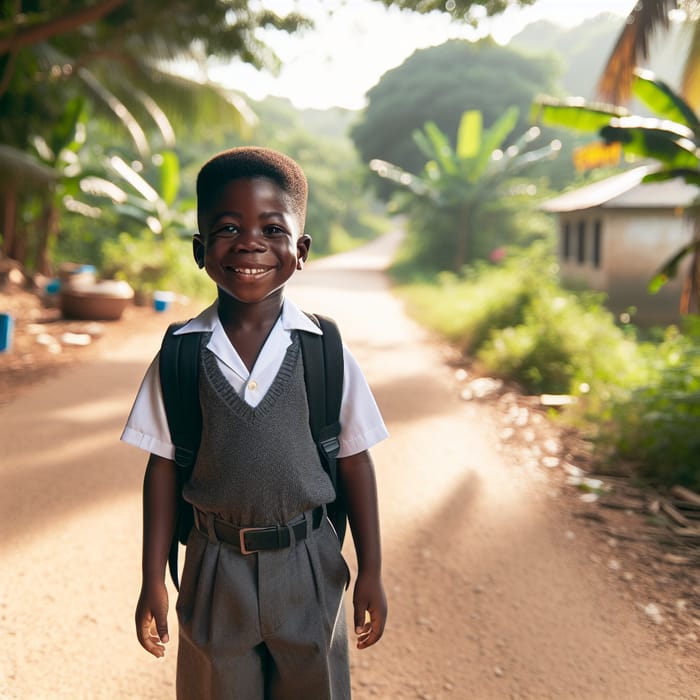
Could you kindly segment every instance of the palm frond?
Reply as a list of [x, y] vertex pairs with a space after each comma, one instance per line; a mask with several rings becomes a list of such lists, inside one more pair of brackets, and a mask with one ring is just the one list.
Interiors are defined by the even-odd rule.
[[631, 96], [631, 86], [635, 69], [640, 62], [648, 57], [651, 37], [658, 28], [667, 29], [669, 25], [669, 11], [676, 7], [676, 0], [639, 0], [625, 21], [625, 26], [618, 39], [607, 62], [597, 86], [597, 91], [601, 98], [616, 104], [625, 104]]
[[54, 169], [47, 166], [26, 153], [8, 145], [0, 144], [0, 188], [18, 190], [31, 189], [40, 186], [47, 186], [58, 180], [58, 174]]

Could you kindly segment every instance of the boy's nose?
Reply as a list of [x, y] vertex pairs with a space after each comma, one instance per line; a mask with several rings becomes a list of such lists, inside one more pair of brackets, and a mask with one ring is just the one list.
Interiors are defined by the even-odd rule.
[[242, 230], [236, 239], [236, 250], [241, 251], [256, 250], [263, 250], [266, 248], [265, 241], [262, 231], [256, 228]]

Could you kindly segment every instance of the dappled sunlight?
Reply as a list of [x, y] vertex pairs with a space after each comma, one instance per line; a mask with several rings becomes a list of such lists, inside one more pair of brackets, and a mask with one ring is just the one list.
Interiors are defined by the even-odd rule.
[[24, 450], [21, 454], [13, 458], [11, 467], [3, 469], [4, 479], [17, 472], [23, 478], [30, 478], [32, 474], [46, 468], [57, 468], [61, 464], [68, 465], [90, 453], [99, 454], [101, 450], [113, 450], [120, 435], [112, 427], [99, 431], [94, 430], [77, 440], [53, 444], [37, 444]]
[[7, 521], [13, 523], [4, 536], [5, 543], [16, 539], [24, 541], [47, 531], [53, 532], [59, 524], [76, 517], [84, 517], [92, 509], [101, 509], [114, 500], [128, 496], [138, 502], [147, 455], [119, 442], [121, 431], [145, 367], [143, 358], [138, 362], [121, 362], [115, 359], [85, 364], [70, 372], [61, 373], [10, 404], [0, 407], [0, 422], [3, 438], [0, 442], [0, 470], [4, 486], [0, 494], [0, 509]]
[[115, 419], [121, 420], [124, 418], [123, 409], [123, 401], [116, 398], [111, 397], [88, 401], [81, 401], [79, 404], [54, 411], [49, 412], [46, 419], [53, 420], [58, 420], [82, 424], [88, 424], [103, 421], [109, 421]]

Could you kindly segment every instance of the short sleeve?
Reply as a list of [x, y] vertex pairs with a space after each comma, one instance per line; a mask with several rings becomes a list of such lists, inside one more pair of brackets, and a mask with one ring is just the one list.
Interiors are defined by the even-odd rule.
[[357, 362], [349, 350], [344, 346], [344, 377], [340, 419], [341, 427], [341, 432], [339, 437], [340, 447], [339, 457], [347, 457], [366, 450], [386, 438], [388, 433], [376, 401], [365, 377]]
[[175, 449], [172, 443], [164, 407], [160, 385], [158, 356], [156, 356], [147, 370], [134, 402], [121, 437], [122, 441], [149, 452], [168, 459], [174, 459]]

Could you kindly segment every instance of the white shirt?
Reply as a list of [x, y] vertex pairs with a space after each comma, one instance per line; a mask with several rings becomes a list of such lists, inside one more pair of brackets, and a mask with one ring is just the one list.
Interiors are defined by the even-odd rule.
[[[177, 334], [211, 332], [207, 348], [213, 353], [222, 372], [239, 396], [254, 408], [262, 399], [274, 381], [291, 341], [291, 331], [300, 329], [322, 335], [321, 330], [289, 299], [285, 298], [281, 314], [263, 345], [252, 371], [248, 370], [226, 335], [218, 316], [216, 302], [178, 330]], [[372, 393], [360, 368], [348, 349], [343, 346], [344, 377], [340, 419], [340, 457], [350, 456], [366, 450], [387, 437], [388, 433]], [[149, 367], [140, 387], [121, 437], [122, 441], [167, 459], [174, 459], [175, 449], [171, 440], [160, 387], [157, 355]]]

